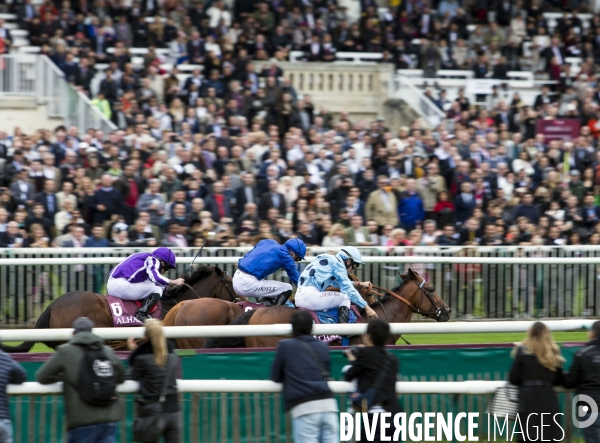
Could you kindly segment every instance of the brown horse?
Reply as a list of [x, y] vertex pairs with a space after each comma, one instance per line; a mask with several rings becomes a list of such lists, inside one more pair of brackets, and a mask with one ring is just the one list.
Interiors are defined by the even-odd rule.
[[[187, 300], [177, 304], [174, 308], [169, 311], [163, 320], [163, 326], [195, 326], [199, 325], [206, 326], [217, 326], [228, 325], [243, 314], [243, 307], [235, 303], [218, 299], [206, 298], [201, 299]], [[206, 338], [199, 337], [197, 338], [182, 338], [174, 339], [177, 349], [195, 349], [205, 347]]]
[[[450, 319], [451, 310], [436, 293], [433, 287], [414, 271], [409, 269], [407, 275], [401, 275], [403, 283], [390, 291], [381, 299], [371, 306], [378, 316], [390, 323], [402, 323], [410, 321], [413, 313], [418, 313], [426, 317], [434, 319], [439, 322], [444, 322]], [[253, 310], [243, 314], [230, 324], [234, 325], [239, 324], [257, 325], [290, 323], [290, 317], [296, 310], [283, 306], [270, 307]], [[287, 337], [278, 336], [267, 337], [218, 338], [207, 339], [205, 347], [209, 348], [248, 347], [275, 347], [279, 341]], [[362, 335], [349, 338], [351, 345], [362, 343]], [[395, 344], [400, 337], [399, 333], [391, 336], [390, 344]], [[367, 321], [366, 314], [362, 314], [363, 323]]]
[[[82, 316], [90, 318], [94, 323], [96, 327], [113, 327], [113, 320], [107, 300], [104, 296], [90, 292], [78, 291], [71, 291], [51, 302], [37, 321], [35, 327], [36, 329], [57, 328], [70, 328], [74, 320]], [[226, 273], [217, 267], [200, 265], [185, 279], [185, 283], [182, 287], [168, 289], [163, 295], [161, 302], [162, 317], [180, 301], [207, 297], [233, 301], [237, 298], [233, 289], [232, 280]], [[5, 352], [28, 352], [34, 345], [35, 341], [27, 341], [15, 347], [0, 345]], [[49, 347], [54, 348], [61, 343], [42, 341]], [[119, 342], [115, 345], [118, 349], [123, 342]]]
[[[229, 325], [243, 314], [243, 307], [238, 304], [223, 300], [202, 298], [181, 302], [168, 312], [163, 321], [163, 325], [168, 326], [218, 326]], [[174, 340], [178, 349], [196, 349], [204, 347], [207, 339], [199, 336], [198, 338], [182, 338]], [[356, 288], [367, 302], [375, 302], [376, 299], [371, 295], [369, 288], [361, 287]], [[358, 278], [354, 275], [350, 273], [350, 280], [357, 282]], [[329, 287], [326, 291], [339, 291], [339, 288]]]

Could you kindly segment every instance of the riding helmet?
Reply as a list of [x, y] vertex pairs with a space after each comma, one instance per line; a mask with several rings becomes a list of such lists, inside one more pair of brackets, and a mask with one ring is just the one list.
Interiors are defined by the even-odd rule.
[[167, 264], [167, 270], [171, 269], [175, 269], [176, 263], [176, 258], [174, 253], [168, 248], [164, 247], [160, 247], [153, 251], [152, 255], [156, 258], [163, 261]]
[[287, 241], [286, 241], [284, 245], [291, 251], [295, 253], [297, 257], [298, 257], [302, 260], [304, 260], [306, 253], [307, 248], [305, 244], [302, 240], [295, 238]]
[[361, 255], [358, 249], [352, 246], [346, 246], [340, 250], [336, 255], [338, 257], [343, 260], [351, 259], [355, 264], [359, 265], [363, 264]]

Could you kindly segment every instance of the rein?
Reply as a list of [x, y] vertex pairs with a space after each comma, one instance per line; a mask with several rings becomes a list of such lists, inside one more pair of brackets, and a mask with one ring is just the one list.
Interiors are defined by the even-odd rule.
[[[373, 288], [395, 297], [404, 303], [411, 308], [414, 312], [424, 316], [429, 315], [434, 315], [438, 318], [441, 314], [442, 308], [437, 308], [433, 311], [422, 311], [417, 307], [413, 305], [407, 300], [401, 296], [387, 289], [376, 286], [373, 286]], [[424, 278], [423, 281], [417, 286], [421, 291], [427, 298], [431, 302], [432, 306], [437, 306], [424, 288], [426, 282]], [[383, 295], [375, 291], [371, 291], [381, 297]]]

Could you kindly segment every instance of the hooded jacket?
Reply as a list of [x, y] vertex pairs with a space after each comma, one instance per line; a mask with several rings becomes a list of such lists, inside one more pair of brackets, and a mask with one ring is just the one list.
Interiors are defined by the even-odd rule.
[[108, 406], [93, 406], [86, 403], [81, 400], [76, 388], [79, 382], [79, 371], [84, 354], [85, 346], [95, 349], [103, 348], [105, 355], [111, 360], [117, 376], [117, 383], [123, 383], [126, 378], [125, 368], [111, 348], [103, 344], [103, 340], [91, 332], [81, 332], [73, 336], [69, 343], [59, 346], [53, 356], [36, 372], [36, 380], [42, 384], [51, 384], [57, 382], [64, 382], [63, 389], [68, 430], [94, 424], [121, 421], [126, 417], [123, 405], [120, 399]]

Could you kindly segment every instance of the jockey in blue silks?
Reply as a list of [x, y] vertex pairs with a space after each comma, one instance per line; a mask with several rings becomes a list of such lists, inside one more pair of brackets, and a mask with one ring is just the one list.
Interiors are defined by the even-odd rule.
[[267, 298], [274, 299], [274, 304], [284, 305], [292, 294], [292, 286], [288, 283], [263, 279], [269, 275], [281, 269], [285, 270], [292, 284], [298, 285], [299, 274], [295, 263], [304, 259], [306, 252], [306, 245], [300, 239], [289, 239], [283, 246], [271, 239], [260, 240], [260, 242], [238, 262], [238, 268], [233, 278], [233, 286], [236, 293], [246, 297]]
[[135, 313], [135, 317], [142, 322], [149, 317], [148, 313], [161, 297], [166, 286], [170, 284], [180, 287], [184, 282], [183, 278], [172, 280], [162, 275], [169, 270], [175, 268], [176, 264], [175, 254], [169, 248], [161, 247], [151, 253], [141, 252], [132, 254], [116, 266], [110, 273], [107, 288], [109, 295], [126, 300], [145, 300]]
[[[320, 311], [338, 308], [338, 323], [348, 323], [350, 305], [353, 303], [364, 309], [369, 318], [376, 318], [377, 314], [368, 305], [357, 290], [348, 275], [353, 269], [359, 267], [362, 263], [362, 257], [357, 248], [350, 246], [345, 246], [335, 256], [327, 253], [318, 255], [304, 270], [300, 276], [298, 289], [295, 296], [295, 303], [297, 307], [314, 311]], [[338, 287], [340, 292], [326, 291], [329, 286]], [[360, 286], [371, 287], [371, 282], [361, 282]]]

